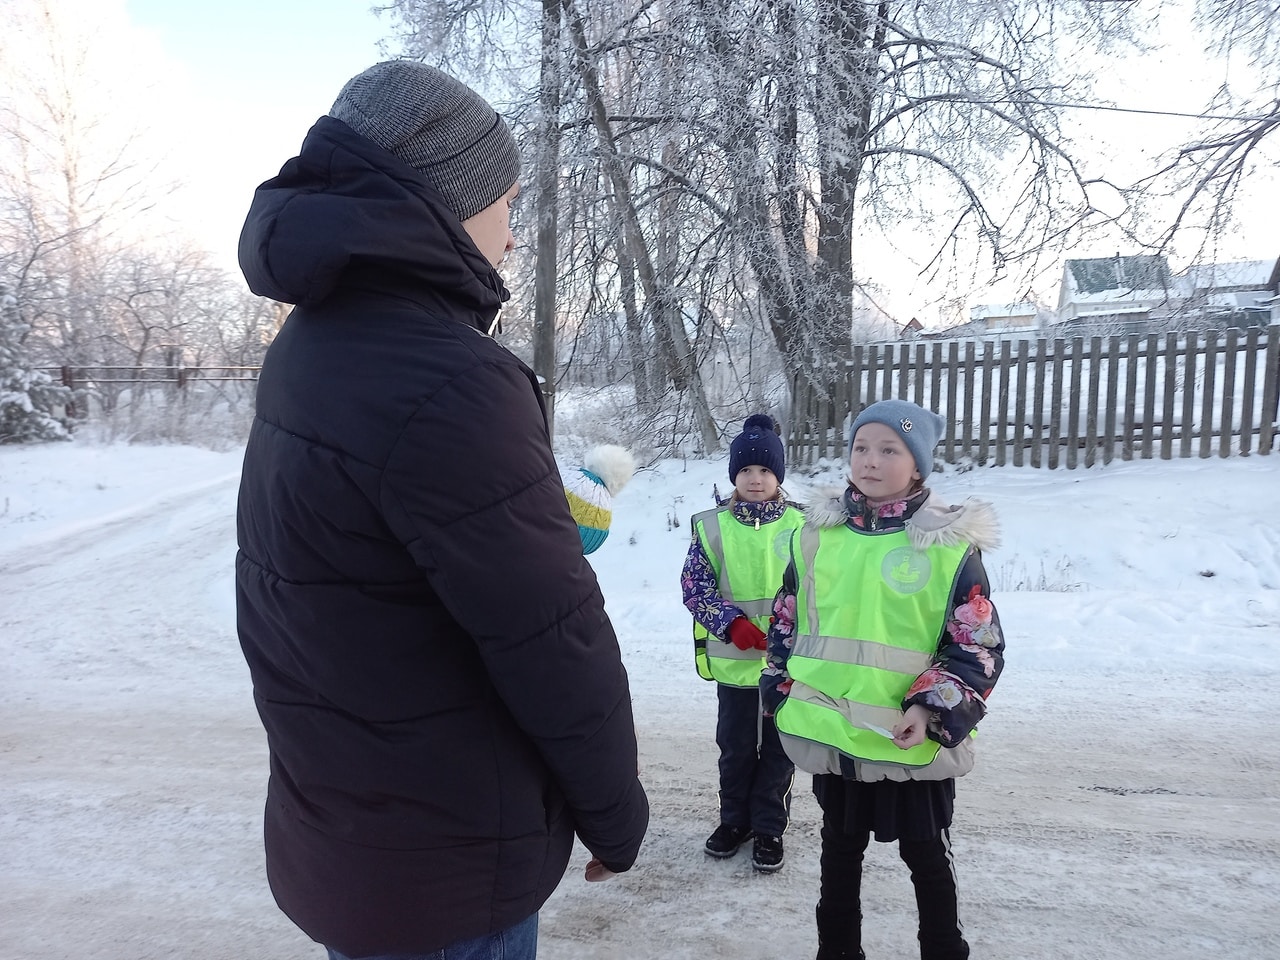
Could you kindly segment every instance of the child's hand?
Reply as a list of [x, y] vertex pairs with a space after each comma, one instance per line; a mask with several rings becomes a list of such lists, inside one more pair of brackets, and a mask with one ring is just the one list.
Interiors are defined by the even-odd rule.
[[598, 858], [593, 858], [586, 864], [585, 873], [585, 879], [589, 882], [598, 882], [605, 881], [617, 875], [606, 868]]
[[907, 710], [902, 719], [892, 729], [894, 743], [901, 749], [905, 750], [923, 743], [926, 737], [930, 713], [928, 709], [918, 704], [914, 704]]
[[732, 644], [742, 651], [748, 651], [752, 649], [765, 650], [767, 646], [766, 634], [744, 616], [739, 616], [732, 621], [727, 630], [728, 638]]

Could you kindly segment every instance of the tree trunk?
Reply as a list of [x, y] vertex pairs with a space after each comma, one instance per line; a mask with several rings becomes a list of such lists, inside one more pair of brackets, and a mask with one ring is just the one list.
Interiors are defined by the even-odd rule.
[[543, 382], [543, 393], [546, 401], [548, 428], [554, 437], [555, 388], [556, 380], [558, 185], [560, 138], [561, 65], [562, 55], [560, 40], [561, 22], [560, 0], [542, 0], [540, 116], [538, 163], [536, 182], [536, 258], [534, 284], [534, 340], [533, 369]]
[[661, 337], [667, 338], [674, 349], [671, 372], [678, 389], [687, 390], [691, 397], [694, 415], [705, 453], [719, 449], [719, 435], [700, 377], [696, 368], [677, 304], [674, 300], [669, 283], [660, 282], [641, 228], [628, 177], [619, 157], [594, 66], [590, 60], [583, 21], [575, 8], [574, 0], [563, 0], [564, 11], [574, 44], [585, 97], [601, 150], [602, 164], [609, 179], [622, 228], [623, 241], [635, 266], [645, 298], [646, 306]]
[[636, 300], [634, 265], [625, 250], [625, 245], [620, 245], [618, 251], [620, 299], [624, 313], [628, 356], [638, 406], [646, 413], [651, 412], [658, 395], [657, 387], [651, 383], [648, 355], [644, 345], [643, 323], [638, 310]]
[[822, 10], [819, 36], [823, 38], [818, 82], [820, 93], [815, 99], [815, 118], [818, 129], [818, 163], [821, 197], [818, 213], [817, 263], [815, 281], [819, 295], [826, 304], [825, 315], [830, 318], [826, 329], [819, 331], [818, 345], [827, 361], [846, 359], [850, 353], [853, 298], [852, 257], [854, 200], [867, 144], [874, 77], [864, 77], [872, 48], [866, 5], [855, 0], [834, 0]]
[[[726, 31], [719, 5], [708, 0], [698, 0], [697, 7], [711, 56], [719, 74], [717, 92], [719, 122], [715, 127], [728, 168], [728, 181], [735, 186], [734, 224], [758, 284], [759, 295], [768, 316], [769, 326], [789, 379], [804, 375], [809, 365], [808, 328], [813, 319], [806, 308], [808, 257], [804, 244], [803, 225], [797, 204], [789, 222], [785, 219], [779, 232], [769, 198], [774, 191], [760, 163], [766, 152], [761, 146], [759, 133], [754, 124], [760, 110], [742, 73], [745, 66], [735, 38]], [[779, 11], [781, 22], [786, 24], [787, 10]]]

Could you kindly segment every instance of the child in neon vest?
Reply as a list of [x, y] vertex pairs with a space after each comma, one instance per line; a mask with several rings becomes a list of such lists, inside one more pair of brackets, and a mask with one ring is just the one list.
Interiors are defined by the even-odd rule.
[[759, 682], [772, 599], [786, 566], [785, 546], [792, 532], [803, 524], [803, 514], [787, 501], [780, 485], [785, 475], [785, 454], [774, 420], [766, 415], [754, 415], [746, 419], [741, 434], [730, 444], [729, 475], [735, 491], [727, 503], [693, 517], [693, 540], [681, 575], [684, 601], [694, 618], [695, 660], [700, 676], [717, 682], [718, 712], [716, 738], [720, 753], [720, 824], [704, 844], [706, 854], [719, 858], [731, 857], [746, 840], [753, 840], [752, 868], [760, 872], [776, 872], [783, 863], [782, 835], [787, 825], [794, 768], [782, 748], [771, 719], [761, 715]]
[[973, 500], [955, 508], [941, 503], [924, 485], [946, 420], [906, 400], [872, 403], [856, 417], [851, 434], [849, 486], [836, 501], [808, 510], [809, 526], [793, 537], [783, 589], [777, 594], [761, 686], [765, 712], [773, 713], [786, 750], [800, 768], [814, 773], [814, 792], [823, 810], [820, 900], [816, 909], [820, 960], [861, 957], [860, 865], [870, 838], [898, 842], [900, 856], [911, 870], [919, 911], [919, 939], [921, 960], [962, 960], [970, 955], [958, 918], [956, 886], [949, 836], [956, 779], [972, 766], [971, 734], [1003, 667], [1004, 641], [980, 553], [998, 544], [998, 530], [990, 506]]

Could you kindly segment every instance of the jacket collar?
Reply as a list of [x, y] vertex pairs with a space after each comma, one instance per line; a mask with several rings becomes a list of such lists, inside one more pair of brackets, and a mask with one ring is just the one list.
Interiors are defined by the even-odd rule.
[[851, 486], [845, 489], [844, 497], [845, 511], [849, 524], [858, 529], [873, 530], [900, 529], [907, 521], [923, 504], [927, 496], [927, 491], [924, 487], [909, 497], [873, 505], [858, 489]]
[[[859, 532], [888, 531], [905, 528], [915, 548], [924, 550], [931, 546], [949, 546], [964, 542], [984, 551], [995, 549], [1002, 542], [999, 523], [991, 504], [971, 498], [958, 505], [948, 505], [926, 488], [911, 498], [882, 505], [874, 511], [861, 495], [846, 487], [842, 490], [830, 490], [805, 509], [806, 522], [821, 528], [846, 526]], [[870, 525], [872, 512], [875, 517], [875, 526]], [[892, 516], [901, 505], [901, 515]], [[856, 522], [856, 518], [861, 519], [861, 527]]]
[[777, 521], [783, 514], [789, 505], [788, 501], [781, 498], [757, 504], [731, 498], [730, 505], [734, 518], [746, 524], [762, 524]]

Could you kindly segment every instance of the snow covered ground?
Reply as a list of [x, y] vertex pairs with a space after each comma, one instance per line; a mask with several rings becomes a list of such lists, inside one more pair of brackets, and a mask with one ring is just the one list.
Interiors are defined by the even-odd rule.
[[[1275, 718], [1280, 676], [1280, 455], [1231, 460], [1120, 463], [1071, 472], [1007, 468], [935, 475], [932, 486], [956, 499], [974, 495], [994, 501], [1005, 528], [1005, 545], [986, 559], [1008, 640], [1007, 669], [981, 730], [979, 768], [959, 784], [955, 836], [963, 912], [975, 958], [986, 960], [1255, 959], [1280, 956], [1280, 760]], [[195, 449], [62, 444], [0, 449], [0, 957], [7, 960], [318, 959], [323, 955], [275, 909], [263, 877], [259, 818], [266, 780], [265, 745], [234, 633], [232, 567], [238, 456]], [[798, 777], [785, 868], [774, 876], [754, 876], [745, 855], [720, 863], [704, 857], [700, 844], [716, 823], [713, 689], [696, 677], [678, 583], [690, 514], [711, 505], [711, 483], [725, 487], [723, 462], [667, 461], [639, 474], [616, 501], [613, 535], [593, 557], [630, 670], [653, 821], [636, 869], [603, 885], [582, 882], [582, 849], [541, 917], [542, 960], [813, 957], [819, 814], [804, 777]], [[892, 846], [872, 845], [864, 888], [865, 944], [871, 960], [916, 956], [910, 884]]]

